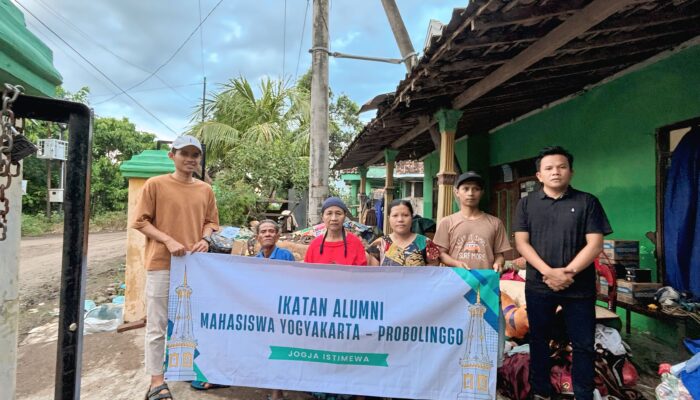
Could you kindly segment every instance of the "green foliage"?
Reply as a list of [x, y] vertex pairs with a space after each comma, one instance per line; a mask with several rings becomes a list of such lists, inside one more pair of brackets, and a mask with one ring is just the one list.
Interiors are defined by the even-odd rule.
[[52, 214], [51, 218], [47, 218], [43, 212], [39, 212], [33, 215], [24, 213], [21, 215], [22, 221], [21, 232], [22, 236], [34, 236], [58, 233], [62, 232], [63, 224], [63, 214]]
[[113, 211], [105, 212], [91, 216], [90, 225], [90, 232], [111, 231], [119, 231], [126, 230], [127, 226], [127, 214], [126, 209], [122, 211]]
[[147, 133], [136, 131], [135, 127], [126, 117], [120, 120], [112, 118], [96, 118], [93, 131], [93, 137], [91, 177], [91, 210], [93, 214], [97, 214], [109, 211], [117, 211], [126, 209], [128, 197], [128, 183], [121, 175], [119, 168], [120, 164], [147, 149], [153, 149], [155, 145], [155, 135]]
[[[126, 209], [128, 192], [127, 182], [121, 175], [119, 167], [122, 162], [145, 150], [155, 148], [155, 135], [137, 131], [134, 125], [126, 118], [118, 119], [97, 117], [94, 122], [91, 173], [91, 211], [93, 215], [113, 211], [122, 211]], [[34, 214], [46, 209], [47, 189], [47, 161], [28, 156], [24, 163], [24, 179], [28, 180], [27, 195], [23, 196], [23, 213]], [[24, 134], [35, 143], [41, 138], [50, 138], [68, 140], [69, 133], [64, 125], [39, 121], [28, 120]], [[87, 103], [89, 89], [85, 87], [74, 93], [65, 92], [62, 88], [57, 89], [57, 97], [79, 102]], [[51, 160], [51, 188], [58, 188], [60, 181], [60, 162]]]
[[219, 219], [221, 224], [239, 226], [243, 226], [247, 225], [248, 219], [252, 216], [255, 209], [257, 196], [251, 187], [242, 181], [234, 181], [235, 178], [222, 174], [224, 176], [218, 177], [213, 186], [219, 212]]
[[[331, 90], [329, 96], [329, 160], [331, 168], [339, 158], [340, 158], [356, 135], [362, 130], [363, 124], [360, 120], [358, 115], [359, 111], [359, 106], [346, 95], [342, 94], [336, 98]], [[296, 86], [299, 97], [310, 104], [311, 79], [312, 75], [310, 69], [306, 74], [299, 78]], [[309, 125], [304, 126], [305, 130], [305, 134], [308, 138], [309, 132]]]
[[[52, 213], [51, 218], [47, 218], [44, 212], [39, 212], [35, 214], [22, 213], [22, 224], [21, 228], [22, 236], [36, 236], [50, 234], [58, 234], [63, 232], [63, 226], [64, 216], [61, 212]], [[114, 231], [125, 230], [127, 225], [127, 216], [126, 211], [118, 211], [114, 212], [107, 212], [91, 216], [89, 232]]]
[[[262, 210], [258, 209], [262, 201], [272, 198], [285, 198], [288, 189], [293, 188], [302, 191], [308, 187], [309, 171], [310, 121], [310, 98], [311, 76], [310, 71], [299, 79], [295, 86], [289, 87], [281, 80], [262, 79], [258, 87], [257, 95], [245, 77], [238, 77], [227, 83], [205, 103], [206, 120], [195, 124], [190, 133], [207, 145], [207, 154], [210, 173], [217, 174], [215, 187], [219, 190], [218, 197], [222, 223], [245, 223], [248, 218], [256, 217]], [[357, 114], [359, 108], [349, 97], [342, 95], [337, 98], [330, 93], [329, 145], [331, 165], [335, 163], [362, 127]], [[194, 110], [192, 118], [195, 122], [203, 112], [200, 107]], [[244, 199], [233, 199], [237, 196], [245, 195]]]

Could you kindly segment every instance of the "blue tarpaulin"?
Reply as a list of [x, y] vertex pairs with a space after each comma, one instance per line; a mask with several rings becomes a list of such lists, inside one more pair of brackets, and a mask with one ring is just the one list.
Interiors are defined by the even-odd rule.
[[694, 297], [700, 297], [700, 208], [698, 203], [700, 199], [699, 193], [700, 185], [700, 128], [694, 126], [681, 140], [673, 153], [665, 190], [664, 203], [664, 249], [666, 268], [666, 279], [668, 284], [678, 290], [691, 292]]

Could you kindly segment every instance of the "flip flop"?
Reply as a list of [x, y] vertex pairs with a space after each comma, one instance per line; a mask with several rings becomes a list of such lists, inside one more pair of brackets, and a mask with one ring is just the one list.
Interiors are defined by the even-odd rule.
[[[146, 400], [164, 400], [166, 399], [173, 400], [173, 397], [166, 383], [154, 388], [149, 388], [146, 395]], [[160, 394], [164, 389], [167, 393]]]
[[[198, 390], [207, 390], [230, 387], [229, 386], [216, 384], [200, 381], [192, 381], [190, 385], [193, 389]], [[206, 384], [210, 384], [207, 388]]]

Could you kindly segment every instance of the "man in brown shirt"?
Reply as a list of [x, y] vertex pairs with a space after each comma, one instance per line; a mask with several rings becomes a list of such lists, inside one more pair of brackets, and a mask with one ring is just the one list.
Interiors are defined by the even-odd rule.
[[148, 399], [172, 399], [169, 389], [164, 380], [163, 367], [168, 317], [169, 270], [172, 256], [182, 256], [189, 252], [208, 252], [208, 243], [206, 239], [218, 228], [218, 212], [213, 191], [209, 185], [194, 178], [193, 174], [198, 168], [202, 154], [202, 148], [200, 142], [192, 136], [184, 135], [174, 141], [169, 156], [175, 163], [175, 173], [149, 178], [142, 190], [135, 214], [136, 218], [130, 226], [147, 236], [145, 266], [147, 271], [146, 288], [146, 306], [147, 310], [145, 358], [146, 371], [151, 377], [151, 383], [147, 395]]
[[[491, 269], [499, 273], [504, 263], [504, 252], [511, 249], [504, 226], [501, 220], [480, 210], [479, 203], [483, 195], [484, 179], [474, 171], [468, 171], [458, 177], [454, 191], [460, 205], [460, 211], [442, 219], [439, 223], [433, 241], [440, 249], [440, 261], [447, 266], [469, 269]], [[499, 330], [497, 362], [499, 367], [502, 365], [505, 340], [505, 322], [502, 311], [499, 315]]]
[[440, 259], [442, 263], [448, 266], [470, 269], [486, 269], [493, 268], [496, 272], [502, 268], [504, 261], [503, 253], [511, 249], [503, 223], [499, 219], [480, 210], [479, 203], [483, 193], [483, 178], [472, 170], [459, 176], [454, 191], [460, 205], [460, 211], [442, 219], [439, 223], [433, 241], [441, 250]]

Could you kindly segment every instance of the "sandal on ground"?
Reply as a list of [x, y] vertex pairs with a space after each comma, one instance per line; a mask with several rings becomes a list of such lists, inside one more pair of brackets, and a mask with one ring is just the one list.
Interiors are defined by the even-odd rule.
[[[170, 390], [166, 383], [163, 384], [154, 388], [149, 388], [146, 395], [145, 399], [148, 400], [166, 400], [164, 399], [174, 400], [174, 399]], [[168, 393], [159, 393], [164, 390]]]
[[[193, 389], [198, 390], [208, 390], [212, 389], [225, 388], [229, 386], [225, 385], [222, 385], [216, 384], [200, 381], [192, 381], [190, 385]], [[205, 386], [208, 384], [210, 386]]]

